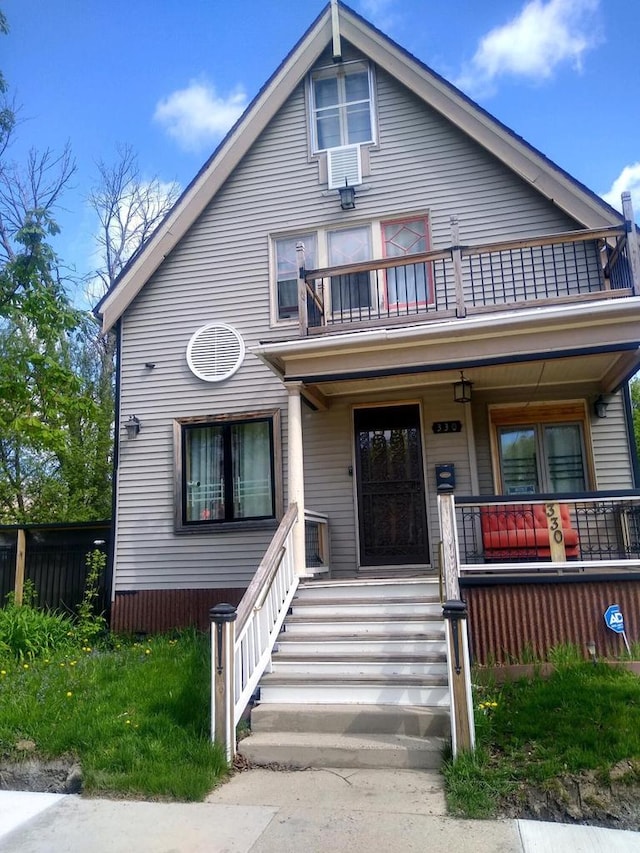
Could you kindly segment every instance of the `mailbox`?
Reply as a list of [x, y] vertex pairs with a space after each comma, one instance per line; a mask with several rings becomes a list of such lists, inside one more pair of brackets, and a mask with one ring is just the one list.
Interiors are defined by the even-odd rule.
[[444, 463], [435, 465], [436, 487], [438, 490], [449, 491], [455, 488], [455, 465], [452, 463]]

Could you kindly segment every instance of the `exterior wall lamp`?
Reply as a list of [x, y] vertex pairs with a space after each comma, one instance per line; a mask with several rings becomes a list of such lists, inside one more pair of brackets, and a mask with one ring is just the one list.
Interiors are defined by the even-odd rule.
[[345, 186], [338, 188], [340, 198], [341, 210], [350, 210], [355, 209], [355, 187], [348, 185], [348, 180], [345, 176]]
[[137, 436], [140, 431], [141, 427], [141, 422], [135, 415], [131, 415], [125, 423], [124, 425], [126, 430], [128, 440], [129, 439], [133, 439]]
[[602, 419], [607, 417], [607, 409], [609, 404], [607, 403], [602, 395], [600, 395], [595, 401], [593, 405], [593, 409], [594, 415], [598, 418]]
[[466, 403], [471, 402], [472, 396], [472, 382], [464, 378], [464, 373], [460, 370], [460, 380], [454, 383], [453, 387], [454, 391], [454, 401], [458, 403]]

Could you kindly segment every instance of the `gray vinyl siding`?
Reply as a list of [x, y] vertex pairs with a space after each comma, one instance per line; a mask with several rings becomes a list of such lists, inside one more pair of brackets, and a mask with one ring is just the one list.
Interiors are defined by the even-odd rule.
[[[319, 182], [319, 161], [309, 155], [304, 85], [299, 85], [222, 189], [130, 306], [122, 321], [121, 423], [134, 413], [143, 425], [136, 440], [121, 439], [118, 477], [118, 524], [116, 554], [116, 590], [179, 588], [238, 587], [248, 583], [273, 535], [267, 530], [178, 535], [174, 532], [173, 420], [177, 418], [281, 409], [284, 489], [286, 507], [287, 396], [281, 383], [249, 350], [259, 342], [291, 336], [291, 327], [270, 328], [269, 237], [275, 235], [356, 224], [417, 213], [428, 213], [433, 247], [450, 245], [450, 215], [458, 215], [463, 243], [571, 229], [576, 224], [473, 142], [377, 68], [378, 144], [370, 149], [370, 171], [358, 193], [356, 211], [341, 212], [336, 195]], [[356, 538], [352, 479], [347, 472], [352, 461], [351, 416], [348, 404], [338, 402], [326, 413], [305, 413], [304, 426], [307, 506], [330, 515], [334, 566], [338, 574], [354, 570]], [[243, 336], [248, 351], [240, 371], [223, 383], [205, 383], [191, 375], [184, 356], [188, 341], [200, 325], [217, 320], [231, 325]], [[430, 434], [431, 420], [459, 417], [447, 390], [424, 399], [425, 453], [432, 546], [438, 536], [432, 470], [438, 461], [456, 462], [459, 491], [471, 492], [466, 436], [436, 437]]]
[[606, 419], [593, 418], [591, 422], [592, 443], [596, 473], [596, 486], [598, 490], [633, 489], [632, 464], [627, 432], [623, 394], [620, 392], [606, 399], [609, 404]]

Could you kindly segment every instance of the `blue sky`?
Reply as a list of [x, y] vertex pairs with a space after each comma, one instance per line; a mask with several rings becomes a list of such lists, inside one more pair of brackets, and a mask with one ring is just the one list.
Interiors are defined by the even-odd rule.
[[[95, 225], [85, 201], [96, 176], [96, 161], [115, 162], [117, 145], [130, 144], [137, 153], [143, 175], [186, 186], [244, 107], [324, 7], [322, 0], [273, 1], [173, 0], [0, 0], [11, 31], [0, 39], [0, 68], [22, 111], [16, 141], [6, 156], [20, 161], [30, 147], [59, 149], [69, 141], [79, 168], [57, 217], [63, 229], [55, 244], [59, 256], [83, 275], [91, 270]], [[639, 60], [640, 2], [631, 0], [352, 0], [351, 6], [424, 62], [459, 86], [487, 110], [593, 190], [618, 206], [621, 190], [632, 189], [636, 214], [640, 213], [640, 64]]]

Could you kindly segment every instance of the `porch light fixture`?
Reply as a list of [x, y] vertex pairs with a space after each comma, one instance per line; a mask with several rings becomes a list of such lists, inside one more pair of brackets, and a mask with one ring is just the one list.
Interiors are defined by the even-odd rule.
[[126, 430], [128, 439], [133, 439], [137, 436], [140, 431], [141, 427], [141, 422], [135, 415], [131, 415], [125, 423], [124, 425]]
[[593, 405], [593, 409], [594, 415], [598, 418], [602, 419], [607, 417], [607, 409], [609, 404], [607, 403], [602, 395], [600, 395], [595, 401]]
[[464, 373], [460, 370], [460, 380], [454, 383], [453, 387], [454, 389], [454, 401], [458, 403], [467, 403], [471, 401], [472, 397], [472, 382], [464, 378]]
[[355, 209], [355, 188], [349, 185], [347, 177], [345, 177], [345, 186], [338, 188], [340, 198], [340, 202], [342, 210], [350, 210]]

